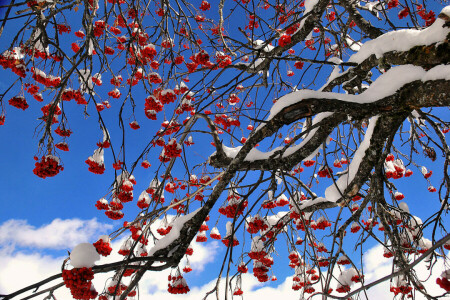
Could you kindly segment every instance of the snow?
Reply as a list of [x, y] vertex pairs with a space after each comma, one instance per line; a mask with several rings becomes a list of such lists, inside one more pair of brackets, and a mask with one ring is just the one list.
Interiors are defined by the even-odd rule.
[[81, 268], [85, 267], [89, 268], [95, 265], [95, 261], [98, 261], [100, 258], [99, 254], [97, 253], [96, 249], [92, 244], [88, 243], [81, 243], [76, 246], [75, 246], [70, 255], [70, 264], [75, 268]]
[[88, 158], [90, 160], [94, 161], [100, 165], [104, 165], [104, 153], [103, 148], [99, 148], [95, 150], [93, 155]]
[[360, 42], [354, 41], [351, 37], [347, 35], [345, 38], [345, 40], [348, 45], [350, 49], [356, 52], [358, 52], [361, 48], [362, 44]]
[[300, 209], [300, 211], [305, 209], [308, 207], [315, 205], [319, 203], [330, 202], [328, 199], [322, 197], [318, 197], [314, 199], [312, 199], [304, 200], [298, 203], [298, 205]]
[[83, 70], [79, 70], [79, 80], [80, 88], [81, 92], [86, 93], [89, 91], [86, 89], [92, 90], [93, 88], [93, 84], [91, 74], [91, 70], [87, 69], [81, 69]]
[[93, 55], [94, 49], [94, 45], [92, 39], [89, 39], [88, 42], [88, 55], [91, 56]]
[[[265, 41], [261, 40], [257, 40], [253, 42], [255, 50], [256, 49], [261, 49], [266, 43]], [[272, 51], [275, 48], [272, 45], [268, 44], [263, 48], [263, 51], [268, 52]]]
[[323, 99], [334, 99], [347, 102], [362, 103], [371, 103], [389, 96], [393, 94], [404, 85], [413, 81], [420, 80], [424, 82], [431, 80], [449, 80], [450, 76], [450, 65], [439, 65], [427, 71], [418, 66], [408, 65], [403, 65], [392, 68], [385, 73], [379, 76], [367, 90], [360, 94], [356, 95], [342, 94], [330, 92], [325, 92], [310, 90], [302, 90], [290, 93], [280, 98], [271, 108], [269, 116], [266, 121], [270, 120], [282, 110], [287, 107], [308, 98]]
[[[312, 11], [314, 7], [318, 2], [318, 0], [305, 0], [304, 2], [304, 6], [305, 10], [303, 14], [304, 15], [305, 15]], [[300, 22], [300, 25], [297, 31], [301, 29], [303, 26], [306, 20], [306, 18]]]
[[34, 41], [34, 48], [38, 51], [42, 52], [43, 53], [49, 54], [49, 47], [44, 47], [43, 43], [41, 42], [45, 39], [43, 39], [43, 34], [42, 34], [40, 29], [36, 27], [36, 29], [32, 37], [31, 38], [32, 44]]
[[330, 186], [325, 190], [325, 196], [326, 200], [330, 201], [335, 202], [341, 199], [341, 195], [345, 190], [350, 182], [352, 182], [354, 178], [358, 171], [360, 165], [365, 155], [366, 151], [370, 146], [370, 141], [372, 137], [373, 132], [379, 116], [374, 116], [369, 120], [369, 124], [365, 135], [363, 140], [355, 153], [353, 159], [350, 164], [348, 168], [348, 172], [340, 177]]
[[[274, 155], [278, 151], [282, 150], [285, 146], [280, 146], [275, 148], [268, 152], [263, 152], [255, 148], [251, 149], [244, 160], [247, 161], [251, 161], [267, 159]], [[286, 157], [294, 153], [305, 145], [315, 133], [319, 128], [314, 128], [302, 141], [301, 143], [290, 147], [283, 153], [282, 157]], [[223, 150], [227, 157], [234, 158], [238, 154], [242, 147], [243, 146], [233, 147], [233, 148], [222, 145]], [[319, 123], [319, 122], [332, 114], [331, 112], [327, 112], [323, 113], [319, 113], [312, 121], [312, 125]], [[308, 160], [316, 155], [320, 148], [320, 147], [313, 152], [304, 160]], [[211, 155], [213, 155], [217, 152], [215, 152]], [[258, 126], [257, 130], [260, 128]]]
[[[381, 57], [384, 53], [392, 51], [406, 51], [416, 46], [433, 44], [444, 40], [450, 31], [450, 27], [443, 27], [445, 22], [443, 19], [437, 18], [435, 22], [429, 27], [423, 30], [409, 29], [395, 31], [386, 33], [375, 39], [364, 43], [359, 51], [350, 57], [349, 62], [353, 62], [360, 63], [372, 55], [375, 54], [377, 58]], [[447, 6], [440, 11], [450, 17], [450, 6]]]
[[198, 209], [191, 213], [190, 214], [178, 217], [173, 221], [171, 231], [165, 236], [161, 239], [156, 241], [154, 246], [149, 250], [148, 256], [151, 257], [156, 252], [159, 250], [166, 248], [168, 246], [180, 236], [180, 232], [186, 222], [190, 220], [191, 218], [195, 216], [196, 213], [200, 211], [201, 208], [198, 208]]
[[101, 240], [106, 243], [110, 243], [110, 237], [107, 235], [102, 235], [97, 239], [100, 240]]
[[400, 202], [398, 205], [401, 210], [407, 213], [411, 212], [410, 211], [408, 205], [404, 202]]

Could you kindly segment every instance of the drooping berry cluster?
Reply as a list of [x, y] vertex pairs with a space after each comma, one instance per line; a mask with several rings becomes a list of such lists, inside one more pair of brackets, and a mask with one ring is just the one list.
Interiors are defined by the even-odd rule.
[[93, 244], [99, 254], [106, 257], [106, 256], [110, 255], [110, 254], [112, 250], [111, 245], [109, 241], [107, 242], [100, 238], [98, 241]]
[[85, 162], [85, 163], [89, 165], [89, 171], [95, 174], [103, 174], [105, 170], [104, 160], [103, 149], [101, 148], [97, 148], [99, 149], [95, 150], [93, 155], [88, 158]]
[[169, 275], [169, 277], [168, 292], [172, 294], [185, 294], [189, 292], [190, 290], [185, 279], [184, 279], [179, 273], [178, 276], [173, 276]]
[[47, 177], [52, 177], [56, 175], [61, 171], [63, 170], [63, 168], [59, 163], [59, 159], [56, 157], [52, 155], [42, 156], [40, 163], [38, 160], [35, 164], [35, 167], [33, 171], [34, 174], [44, 179]]
[[181, 145], [177, 143], [176, 139], [173, 138], [165, 145], [163, 150], [160, 156], [159, 155], [159, 160], [163, 162], [167, 162], [176, 157], [180, 157], [181, 155], [182, 150]]
[[21, 49], [17, 47], [10, 51], [8, 50], [4, 52], [4, 53], [0, 55], [0, 66], [1, 66], [5, 69], [9, 68], [17, 75], [24, 78], [26, 77], [26, 71], [27, 71], [23, 58], [22, 49]]
[[8, 102], [10, 105], [23, 110], [26, 110], [29, 106], [25, 98], [26, 97], [20, 96], [16, 96], [12, 98], [11, 98]]
[[91, 281], [94, 277], [94, 272], [93, 274], [92, 268], [88, 268], [84, 267], [85, 268], [75, 268], [71, 270], [63, 270], [62, 275], [65, 284], [67, 288], [69, 288], [74, 299], [95, 299], [98, 294], [95, 289]]
[[87, 102], [82, 93], [78, 90], [73, 90], [69, 88], [63, 90], [61, 97], [63, 101], [69, 101], [73, 99], [77, 102], [77, 104], [83, 105], [87, 104]]

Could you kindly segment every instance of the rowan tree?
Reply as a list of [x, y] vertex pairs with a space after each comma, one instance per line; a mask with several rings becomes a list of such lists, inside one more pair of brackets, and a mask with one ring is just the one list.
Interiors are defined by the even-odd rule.
[[[168, 284], [168, 293], [186, 293], [190, 291], [183, 274], [192, 270], [179, 262], [192, 253], [191, 244], [217, 238], [227, 247], [216, 285], [204, 298], [246, 295], [240, 274], [250, 271], [261, 283], [275, 278], [277, 263], [287, 257], [294, 276], [293, 287], [301, 298], [345, 299], [363, 296], [366, 290], [382, 281], [391, 281], [391, 297], [416, 298], [419, 294], [434, 300], [450, 291], [448, 214], [449, 208], [449, 147], [447, 143], [450, 78], [449, 56], [450, 8], [441, 1], [392, 0], [370, 1], [321, 0], [289, 1], [255, 0], [216, 1], [74, 0], [38, 0], [19, 2], [14, 0], [6, 6], [0, 34], [11, 33], [12, 38], [2, 45], [0, 64], [15, 80], [1, 95], [0, 125], [20, 121], [8, 118], [8, 111], [40, 106], [42, 113], [36, 123], [38, 139], [33, 173], [46, 180], [64, 171], [64, 160], [70, 159], [71, 134], [77, 130], [70, 107], [81, 106], [84, 116], [98, 120], [98, 126], [91, 131], [100, 137], [86, 158], [86, 172], [112, 177], [110, 187], [105, 186], [105, 195], [91, 201], [92, 207], [113, 220], [124, 220], [123, 226], [92, 244], [79, 244], [63, 264], [63, 272], [1, 298], [10, 299], [36, 288], [34, 296], [49, 294], [66, 284], [75, 299], [129, 299], [136, 296], [138, 283], [146, 273], [172, 268]], [[365, 245], [370, 241], [383, 245], [385, 258], [392, 257], [392, 275], [367, 283], [361, 265]], [[423, 220], [406, 204], [424, 200], [400, 188], [405, 182], [421, 185], [430, 192], [427, 200], [434, 211]], [[430, 274], [439, 263], [445, 270], [435, 284], [440, 286], [441, 295], [431, 295], [413, 267], [426, 259]], [[116, 250], [125, 257], [120, 262], [94, 265], [98, 254], [107, 255]], [[109, 272], [112, 278], [103, 290], [90, 284], [95, 274]], [[146, 126], [141, 145], [129, 144], [129, 137]], [[121, 249], [111, 249], [111, 240], [126, 237]], [[53, 288], [40, 290], [42, 284], [55, 281]], [[440, 168], [431, 170], [427, 165], [438, 160]], [[129, 149], [138, 147], [140, 155], [129, 155]], [[226, 290], [216, 289], [225, 280]], [[112, 124], [119, 124], [119, 129], [109, 130]], [[141, 182], [151, 175], [151, 182]]]

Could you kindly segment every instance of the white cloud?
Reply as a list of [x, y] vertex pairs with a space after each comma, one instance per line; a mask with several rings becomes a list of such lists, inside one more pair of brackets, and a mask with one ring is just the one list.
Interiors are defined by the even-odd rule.
[[[383, 257], [383, 246], [379, 245], [368, 250], [364, 256], [365, 280], [366, 284], [367, 284], [392, 273], [392, 259], [387, 259]], [[438, 259], [437, 263], [434, 265], [432, 275], [427, 268], [426, 258], [414, 268], [417, 275], [420, 280], [425, 280], [424, 285], [429, 294], [433, 296], [438, 296], [443, 294], [444, 290], [439, 287], [436, 283], [436, 280], [444, 270], [443, 265], [443, 259]], [[368, 299], [381, 299], [386, 298], [386, 293], [389, 293], [390, 285], [390, 281], [388, 280], [368, 290], [367, 291]], [[426, 299], [422, 294], [417, 292], [416, 295], [416, 299]], [[450, 296], [439, 298], [442, 299], [450, 299]], [[448, 254], [446, 259], [449, 259]]]
[[[61, 239], [65, 241], [66, 248], [69, 242], [73, 245], [87, 240], [87, 237], [97, 236], [99, 230], [109, 227], [100, 224], [95, 220], [86, 221], [84, 225], [79, 224], [80, 220], [55, 220], [50, 224], [37, 228], [32, 227], [24, 221], [11, 220], [0, 225], [0, 264], [2, 268], [0, 275], [0, 294], [12, 292], [50, 276], [60, 272], [64, 257], [51, 257], [40, 252], [26, 253], [15, 250], [14, 244], [38, 248], [53, 247], [61, 247], [62, 243]], [[214, 288], [218, 271], [218, 264], [212, 265], [216, 261], [223, 261], [217, 257], [220, 245], [217, 241], [205, 243], [193, 243], [194, 255], [189, 257], [193, 272], [185, 275], [191, 290], [187, 295], [172, 295], [167, 292], [168, 277], [170, 270], [159, 272], [147, 272], [139, 284], [141, 299], [158, 299], [173, 300], [177, 299], [190, 300], [203, 299], [206, 293]], [[283, 300], [298, 300], [301, 292], [292, 290], [292, 276], [280, 279], [277, 286], [268, 286], [259, 282], [252, 274], [243, 274], [242, 279], [242, 288], [245, 300], [272, 300], [282, 295]], [[366, 283], [369, 283], [392, 272], [392, 259], [385, 259], [382, 255], [384, 249], [380, 246], [376, 246], [366, 252], [363, 259]], [[389, 292], [389, 280], [366, 291], [368, 299], [380, 299], [393, 298], [393, 294]], [[425, 286], [432, 295], [439, 295], [444, 292], [436, 284], [436, 277], [440, 275], [443, 269], [442, 259], [439, 259], [431, 276]], [[108, 257], [101, 260], [98, 264], [104, 264], [124, 259], [117, 252], [124, 239], [113, 241], [113, 253]], [[108, 280], [113, 274], [96, 274], [94, 284], [98, 291], [102, 290]], [[59, 234], [66, 234], [66, 238], [56, 238], [45, 243], [39, 241], [47, 234], [58, 235], [58, 231], [53, 229], [59, 225], [63, 227]], [[64, 286], [55, 292], [56, 299], [71, 299], [69, 292]], [[417, 266], [416, 270], [420, 278], [425, 279], [429, 273], [424, 262]], [[200, 276], [211, 278], [211, 281], [201, 286], [192, 286], [191, 282]], [[11, 233], [14, 228], [13, 224], [20, 225], [19, 230], [26, 232], [15, 238]], [[224, 299], [225, 285], [223, 277], [219, 287], [219, 299]], [[37, 235], [31, 241], [25, 242], [25, 238], [33, 234]], [[69, 224], [73, 224], [76, 233], [70, 233]], [[5, 239], [9, 236], [14, 241], [6, 244]], [[321, 288], [317, 283], [314, 287], [317, 291]], [[208, 299], [216, 299], [216, 295], [210, 295]], [[365, 295], [361, 294], [361, 298], [365, 300]], [[184, 261], [179, 265], [184, 267]], [[418, 295], [417, 299], [424, 299]], [[335, 289], [335, 283], [331, 285]], [[353, 290], [358, 287], [354, 285]], [[228, 290], [230, 296], [232, 291]]]
[[76, 219], [55, 219], [50, 223], [37, 228], [31, 225], [25, 220], [12, 219], [7, 221], [0, 225], [0, 246], [10, 245], [15, 246], [37, 248], [66, 249], [70, 248], [79, 243], [95, 239], [100, 235], [111, 229], [112, 225], [100, 223], [95, 218], [90, 220], [84, 220]]

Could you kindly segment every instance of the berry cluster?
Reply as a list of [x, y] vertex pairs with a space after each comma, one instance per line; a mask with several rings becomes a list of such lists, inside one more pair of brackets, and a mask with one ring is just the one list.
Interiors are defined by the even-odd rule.
[[446, 290], [446, 292], [450, 292], [450, 270], [446, 270], [441, 274], [441, 278], [437, 278], [436, 282], [441, 288]]
[[207, 237], [205, 232], [203, 231], [199, 233], [196, 238], [196, 242], [205, 242], [207, 241]]
[[59, 166], [59, 159], [56, 157], [51, 155], [47, 155], [42, 157], [40, 163], [38, 160], [35, 164], [35, 167], [33, 171], [33, 173], [39, 177], [44, 179], [47, 177], [53, 177], [57, 175], [58, 173], [64, 169], [60, 164]]
[[105, 170], [105, 168], [104, 164], [102, 164], [93, 160], [89, 158], [84, 162], [89, 165], [89, 166], [88, 170], [93, 173], [96, 174], [103, 174]]
[[261, 230], [263, 231], [268, 229], [268, 225], [267, 222], [258, 215], [252, 217], [247, 225], [247, 231], [252, 234], [254, 234]]
[[228, 217], [229, 218], [234, 218], [235, 216], [242, 215], [245, 208], [248, 204], [247, 200], [243, 200], [245, 201], [241, 204], [237, 203], [233, 203], [233, 204], [228, 203], [228, 205], [220, 207], [219, 209], [219, 213]]
[[51, 75], [47, 75], [42, 71], [36, 68], [32, 68], [31, 70], [33, 73], [32, 78], [37, 82], [42, 84], [46, 86], [47, 87], [57, 87], [61, 83], [61, 79], [60, 77], [56, 77]]
[[43, 115], [42, 119], [46, 121], [51, 113], [52, 108], [53, 109], [52, 116], [53, 114], [52, 120], [52, 124], [54, 124], [58, 123], [58, 121], [57, 116], [62, 114], [62, 112], [59, 106], [59, 104], [55, 106], [53, 106], [53, 103], [49, 103], [41, 108]]
[[152, 96], [148, 96], [145, 100], [145, 114], [147, 117], [148, 118], [152, 120], [156, 120], [156, 115], [157, 113], [162, 111], [163, 107], [163, 105], [158, 99], [151, 95]]
[[26, 77], [26, 72], [27, 70], [23, 59], [23, 55], [20, 54], [22, 50], [19, 48], [15, 48], [14, 50], [10, 51], [8, 50], [4, 52], [4, 53], [0, 55], [0, 66], [1, 66], [5, 69], [9, 68], [17, 75], [24, 78]]
[[99, 239], [97, 242], [93, 243], [94, 246], [99, 254], [106, 257], [106, 256], [110, 255], [110, 254], [112, 250], [110, 242], [106, 242], [102, 239]]
[[98, 294], [95, 289], [91, 282], [94, 277], [94, 272], [93, 274], [92, 268], [88, 268], [84, 267], [85, 268], [75, 268], [71, 270], [63, 270], [62, 275], [65, 284], [67, 288], [69, 288], [74, 299], [95, 299]]
[[[227, 247], [233, 247], [239, 245], [239, 241], [233, 236], [232, 238], [231, 235], [229, 236], [227, 236], [222, 239], [222, 243]], [[231, 239], [231, 243], [230, 241]]]
[[185, 279], [180, 275], [176, 276], [173, 276], [169, 275], [169, 277], [168, 292], [172, 294], [185, 294], [189, 292], [190, 290], [187, 284]]
[[25, 98], [26, 97], [20, 96], [15, 96], [8, 101], [10, 105], [23, 110], [26, 110], [29, 106]]
[[331, 176], [333, 172], [330, 168], [326, 167], [322, 167], [318, 172], [319, 173], [317, 173], [319, 177], [323, 178], [328, 177], [326, 178], [331, 178]]
[[162, 91], [161, 91], [158, 96], [158, 97], [162, 104], [166, 104], [174, 102], [176, 99], [176, 95], [173, 90], [169, 89], [167, 89]]
[[55, 130], [54, 129], [55, 133], [62, 137], [69, 137], [72, 133], [72, 131], [70, 130], [63, 130], [59, 127], [58, 126]]
[[78, 90], [73, 90], [69, 88], [64, 90], [63, 91], [61, 97], [63, 101], [69, 101], [73, 99], [77, 102], [77, 104], [83, 105], [87, 104], [87, 102], [82, 93]]
[[93, 155], [88, 158], [85, 162], [85, 163], [89, 165], [89, 171], [95, 174], [103, 174], [105, 170], [104, 159], [103, 153], [103, 149], [99, 148], [100, 149], [95, 150]]
[[257, 278], [259, 282], [265, 282], [269, 280], [267, 273], [269, 270], [269, 268], [260, 261], [256, 261], [255, 259], [253, 266], [253, 275]]
[[63, 151], [69, 151], [69, 149], [68, 144], [64, 142], [60, 142], [60, 143], [55, 144], [55, 147]]
[[224, 130], [230, 131], [230, 128], [228, 127], [234, 126], [240, 127], [240, 122], [239, 120], [232, 117], [229, 117], [225, 114], [216, 114], [215, 117], [214, 123], [219, 124], [223, 126]]
[[211, 230], [210, 235], [210, 237], [213, 239], [217, 240], [221, 240], [221, 236], [219, 231], [218, 231], [217, 227], [215, 227]]
[[173, 138], [165, 145], [163, 150], [160, 156], [159, 155], [159, 160], [163, 162], [167, 162], [171, 160], [173, 158], [182, 156], [181, 155], [182, 149], [181, 145], [177, 143], [176, 139]]

